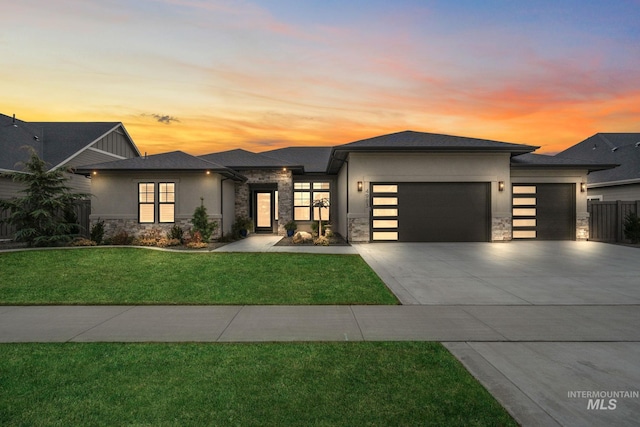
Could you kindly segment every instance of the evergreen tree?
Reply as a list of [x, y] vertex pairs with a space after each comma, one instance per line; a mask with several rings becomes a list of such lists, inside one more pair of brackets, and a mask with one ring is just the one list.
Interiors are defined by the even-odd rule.
[[24, 164], [26, 172], [18, 172], [2, 174], [11, 178], [15, 182], [21, 183], [26, 187], [19, 192], [24, 196], [0, 201], [0, 208], [9, 211], [9, 216], [1, 221], [16, 227], [15, 240], [25, 242], [30, 246], [55, 246], [69, 241], [78, 234], [79, 228], [75, 221], [74, 203], [90, 195], [72, 193], [70, 188], [66, 184], [67, 178], [63, 169], [47, 170], [46, 164], [37, 154], [34, 149], [30, 148], [30, 159]]
[[204, 242], [208, 242], [211, 236], [218, 226], [217, 222], [209, 222], [206, 208], [203, 203], [203, 198], [201, 198], [201, 205], [196, 208], [192, 217], [193, 231], [192, 229], [192, 233], [199, 232]]

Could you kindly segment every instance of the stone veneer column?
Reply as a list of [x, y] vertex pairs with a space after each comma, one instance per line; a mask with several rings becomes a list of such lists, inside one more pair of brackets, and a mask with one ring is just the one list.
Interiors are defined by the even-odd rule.
[[236, 183], [235, 192], [235, 215], [250, 217], [251, 214], [249, 210], [250, 202], [250, 184], [273, 184], [277, 185], [278, 193], [278, 235], [287, 235], [283, 225], [292, 219], [293, 215], [293, 190], [292, 171], [278, 169], [276, 170], [250, 170], [241, 172], [248, 180], [244, 183]]
[[491, 240], [492, 242], [501, 241], [512, 241], [512, 218], [509, 214], [508, 216], [497, 216], [492, 218]]
[[588, 240], [589, 236], [589, 213], [585, 213], [584, 216], [578, 216], [576, 219], [576, 240], [581, 241]]
[[348, 218], [348, 235], [349, 241], [354, 242], [370, 242], [370, 229], [369, 218], [365, 217], [359, 218]]

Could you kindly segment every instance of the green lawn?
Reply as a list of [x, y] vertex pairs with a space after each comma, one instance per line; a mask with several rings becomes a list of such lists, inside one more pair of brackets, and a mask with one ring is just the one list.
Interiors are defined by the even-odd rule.
[[380, 279], [358, 255], [338, 255], [263, 253], [177, 253], [135, 248], [106, 248], [46, 250], [0, 253], [0, 304], [8, 305], [17, 304], [397, 304], [397, 300]]
[[333, 426], [379, 425], [506, 426], [517, 425], [506, 412], [439, 343], [396, 343], [182, 344], [0, 344], [0, 426], [65, 425], [151, 425], [202, 426], [206, 425]]

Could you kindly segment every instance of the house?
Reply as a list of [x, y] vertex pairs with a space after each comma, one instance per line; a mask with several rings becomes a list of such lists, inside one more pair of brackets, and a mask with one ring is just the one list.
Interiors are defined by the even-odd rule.
[[587, 195], [590, 200], [610, 201], [623, 200], [640, 200], [640, 133], [598, 133], [557, 154], [557, 157], [569, 157], [594, 161], [602, 163], [617, 164], [617, 167], [599, 171], [589, 174], [587, 184]]
[[[77, 171], [91, 177], [94, 200], [92, 221], [105, 220], [111, 229], [122, 228], [134, 233], [153, 227], [166, 228], [176, 223], [184, 226], [202, 199], [212, 219], [223, 224], [218, 230], [227, 233], [236, 215], [250, 216], [254, 221], [256, 232], [285, 234], [284, 224], [293, 218], [303, 230], [320, 218], [331, 221], [334, 230], [351, 242], [428, 241], [508, 241], [514, 239], [587, 239], [588, 231], [586, 182], [588, 173], [604, 170], [612, 166], [597, 162], [532, 154], [538, 147], [480, 139], [420, 132], [405, 131], [331, 147], [291, 147], [259, 153], [238, 149], [195, 157], [179, 152], [84, 166]], [[330, 208], [314, 208], [313, 200], [328, 199]]]
[[[23, 172], [22, 163], [27, 161], [30, 155], [27, 147], [31, 148], [53, 169], [62, 168], [73, 168], [80, 165], [141, 156], [138, 150], [122, 123], [116, 122], [26, 122], [0, 113], [0, 172]], [[6, 177], [0, 177], [0, 198], [5, 199], [16, 196], [21, 188]], [[69, 186], [78, 192], [87, 193], [91, 191], [91, 181], [79, 175], [69, 174], [70, 181]]]
[[[0, 113], [0, 199], [8, 199], [18, 196], [23, 187], [2, 173], [24, 172], [23, 164], [30, 158], [29, 148], [35, 150], [39, 157], [46, 162], [51, 170], [61, 168], [74, 168], [83, 164], [103, 162], [140, 156], [138, 149], [122, 124], [118, 122], [26, 122]], [[86, 193], [91, 192], [91, 180], [80, 175], [69, 173], [67, 185], [75, 192]], [[0, 227], [0, 239], [10, 238], [15, 230], [11, 227], [3, 223]], [[0, 212], [0, 217], [4, 216], [7, 212]]]
[[195, 209], [201, 205], [206, 206], [210, 220], [218, 222], [218, 234], [230, 232], [235, 212], [235, 182], [243, 183], [247, 179], [229, 168], [179, 151], [83, 166], [77, 169], [77, 173], [92, 177], [92, 209], [91, 222], [104, 221], [106, 235], [112, 235], [121, 230], [134, 234], [157, 228], [167, 231], [176, 224], [184, 228], [188, 228]]

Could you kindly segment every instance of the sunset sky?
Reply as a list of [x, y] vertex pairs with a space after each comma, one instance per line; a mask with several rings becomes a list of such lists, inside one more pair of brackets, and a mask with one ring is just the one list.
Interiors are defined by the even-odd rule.
[[196, 155], [239, 147], [258, 152], [285, 146], [308, 145], [335, 145], [392, 132], [411, 130], [483, 138], [541, 146], [540, 153], [555, 153], [598, 132], [640, 132], [640, 0], [571, 1], [555, 0], [502, 1], [316, 0], [78, 0], [0, 0], [0, 112], [27, 121], [122, 121], [142, 153], [157, 153], [179, 149]]

